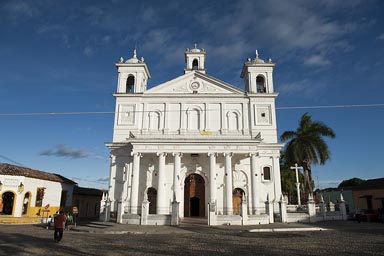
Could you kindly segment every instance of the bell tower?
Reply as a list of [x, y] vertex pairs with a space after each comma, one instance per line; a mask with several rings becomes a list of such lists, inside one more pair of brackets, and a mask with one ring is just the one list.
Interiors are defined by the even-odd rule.
[[273, 82], [273, 76], [272, 76], [275, 65], [269, 57], [268, 62], [265, 62], [263, 59], [259, 58], [259, 54], [256, 49], [255, 59], [248, 58], [243, 67], [240, 78], [243, 78], [245, 86], [245, 91], [248, 93], [274, 93]]
[[142, 93], [146, 91], [148, 79], [150, 78], [150, 74], [147, 66], [144, 61], [143, 57], [139, 60], [136, 54], [136, 48], [133, 52], [133, 57], [129, 59], [124, 62], [124, 59], [121, 57], [118, 63], [115, 64], [118, 70], [118, 76], [117, 93]]
[[195, 44], [193, 49], [186, 48], [185, 55], [186, 68], [184, 71], [185, 74], [191, 72], [195, 70], [200, 72], [202, 73], [206, 73], [206, 69], [204, 68], [206, 53], [204, 49], [201, 49], [197, 48], [197, 44]]

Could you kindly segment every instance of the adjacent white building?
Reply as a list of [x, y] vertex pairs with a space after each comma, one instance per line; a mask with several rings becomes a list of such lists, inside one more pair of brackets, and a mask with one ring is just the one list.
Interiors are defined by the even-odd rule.
[[40, 171], [25, 167], [8, 164], [4, 163], [0, 163], [0, 223], [29, 223], [40, 222], [42, 218], [46, 218], [61, 209], [67, 211], [71, 210], [73, 190], [77, 183], [58, 174]]
[[254, 59], [248, 58], [243, 66], [241, 74], [245, 86], [244, 90], [208, 75], [205, 68], [206, 58], [206, 50], [195, 47], [185, 51], [185, 74], [147, 90], [147, 81], [151, 77], [148, 67], [143, 58], [137, 58], [135, 50], [133, 57], [125, 61], [121, 58], [116, 65], [118, 72], [117, 92], [113, 94], [116, 100], [113, 141], [105, 144], [110, 150], [110, 183], [108, 195], [104, 197], [106, 209], [121, 223], [150, 224], [176, 224], [185, 217], [206, 217], [210, 225], [229, 223], [234, 224], [249, 224], [270, 223], [274, 221], [274, 213], [279, 212], [278, 203], [281, 198], [281, 190], [279, 160], [281, 145], [277, 142], [275, 100], [278, 94], [274, 92], [273, 77], [274, 64], [271, 60], [265, 61], [260, 58], [257, 52]]

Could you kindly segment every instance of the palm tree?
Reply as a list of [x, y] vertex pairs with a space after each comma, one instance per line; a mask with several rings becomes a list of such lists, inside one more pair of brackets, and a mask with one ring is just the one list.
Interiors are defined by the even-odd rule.
[[308, 193], [313, 193], [313, 183], [311, 171], [311, 164], [319, 164], [324, 165], [326, 161], [330, 158], [330, 153], [328, 146], [323, 137], [335, 138], [335, 133], [331, 128], [321, 122], [313, 121], [308, 113], [305, 113], [301, 118], [299, 122], [299, 126], [296, 131], [286, 131], [280, 137], [282, 142], [288, 141], [285, 147], [284, 155], [285, 157], [285, 161], [291, 166], [297, 163], [303, 166], [304, 172], [304, 191]]

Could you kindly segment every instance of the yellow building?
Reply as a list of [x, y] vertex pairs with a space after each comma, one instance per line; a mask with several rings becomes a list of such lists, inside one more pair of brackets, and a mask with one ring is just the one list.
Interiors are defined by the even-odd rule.
[[72, 200], [73, 192], [76, 182], [68, 179], [58, 174], [50, 173], [19, 166], [8, 164], [0, 163], [0, 223], [37, 223], [44, 222], [48, 216], [52, 215], [60, 209], [70, 211], [72, 208]]

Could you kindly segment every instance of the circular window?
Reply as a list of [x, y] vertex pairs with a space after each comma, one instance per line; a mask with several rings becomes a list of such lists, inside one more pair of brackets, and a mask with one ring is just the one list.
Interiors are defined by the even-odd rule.
[[193, 82], [190, 86], [192, 90], [196, 90], [199, 89], [200, 85], [198, 82]]

